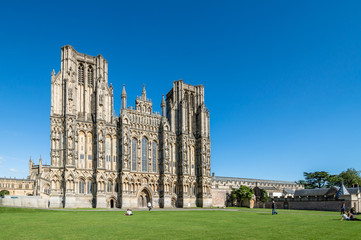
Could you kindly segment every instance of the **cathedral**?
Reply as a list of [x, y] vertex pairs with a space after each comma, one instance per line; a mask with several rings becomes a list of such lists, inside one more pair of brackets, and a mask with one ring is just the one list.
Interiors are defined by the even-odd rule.
[[154, 112], [151, 100], [147, 98], [146, 90], [144, 84], [141, 96], [135, 100], [135, 107], [128, 107], [126, 90], [124, 84], [121, 95], [121, 107], [119, 116], [115, 116], [114, 109], [113, 86], [108, 84], [108, 62], [100, 55], [95, 57], [79, 53], [70, 45], [61, 48], [61, 69], [57, 74], [53, 71], [51, 78], [51, 111], [50, 115], [51, 165], [42, 167], [43, 180], [41, 188], [48, 188], [49, 196], [49, 207], [94, 207], [98, 208], [113, 207], [129, 208], [145, 207], [149, 201], [155, 207], [163, 208], [172, 207], [208, 207], [212, 205], [210, 163], [210, 137], [209, 112], [204, 103], [204, 85], [193, 86], [185, 83], [181, 80], [173, 82], [173, 88], [161, 100], [161, 114]]
[[161, 100], [161, 114], [153, 111], [153, 104], [147, 96], [144, 84], [141, 95], [136, 98], [134, 107], [128, 107], [126, 90], [124, 84], [121, 94], [121, 107], [119, 116], [115, 116], [114, 109], [113, 86], [108, 84], [108, 62], [100, 55], [95, 57], [80, 53], [68, 45], [61, 48], [61, 68], [58, 73], [52, 72], [51, 82], [50, 138], [51, 144], [50, 155], [51, 165], [43, 164], [41, 156], [37, 166], [30, 157], [29, 164], [29, 177], [25, 179], [0, 178], [0, 196], [7, 195], [11, 196], [0, 198], [0, 206], [56, 208], [145, 208], [150, 202], [154, 208], [191, 207], [224, 207], [229, 205], [229, 197], [233, 188], [245, 186], [255, 189], [265, 189], [271, 197], [290, 196], [296, 189], [304, 189], [298, 182], [226, 177], [211, 175], [210, 117], [204, 102], [204, 85], [193, 86], [185, 83], [181, 80], [173, 82], [173, 88]]

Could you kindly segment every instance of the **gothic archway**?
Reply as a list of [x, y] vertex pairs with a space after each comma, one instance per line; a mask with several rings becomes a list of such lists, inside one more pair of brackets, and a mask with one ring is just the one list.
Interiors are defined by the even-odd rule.
[[171, 206], [174, 208], [178, 207], [177, 206], [177, 200], [174, 196], [171, 200]]
[[151, 200], [150, 196], [149, 191], [146, 190], [148, 189], [144, 189], [139, 193], [138, 198], [138, 207], [141, 208], [145, 208], [147, 207], [147, 203], [150, 202], [151, 202]]
[[114, 200], [112, 198], [110, 201], [110, 208], [114, 208]]

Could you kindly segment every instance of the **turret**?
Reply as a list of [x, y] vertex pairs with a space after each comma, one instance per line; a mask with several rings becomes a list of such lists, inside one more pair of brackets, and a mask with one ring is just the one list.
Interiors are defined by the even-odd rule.
[[146, 101], [147, 99], [146, 100], [146, 95], [145, 84], [143, 84], [142, 96], [142, 100]]
[[32, 165], [32, 160], [30, 155], [29, 164], [29, 174], [30, 174], [32, 167], [33, 163]]
[[147, 99], [146, 96], [146, 94], [145, 85], [143, 84], [142, 96], [140, 97], [137, 96], [136, 103], [136, 110], [140, 112], [145, 112], [143, 113], [151, 114], [152, 112], [152, 104], [151, 99]]
[[39, 165], [39, 175], [42, 171], [42, 159], [40, 154]]
[[122, 109], [126, 109], [127, 103], [127, 96], [125, 88], [125, 85], [123, 85], [123, 88], [121, 96], [122, 101], [121, 108]]
[[165, 117], [165, 109], [166, 105], [164, 95], [162, 97], [161, 107], [161, 111], [162, 117]]

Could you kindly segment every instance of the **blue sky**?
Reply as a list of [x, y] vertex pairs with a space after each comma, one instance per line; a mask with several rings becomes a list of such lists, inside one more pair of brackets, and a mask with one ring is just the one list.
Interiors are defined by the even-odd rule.
[[160, 111], [161, 96], [171, 89], [173, 80], [183, 79], [186, 83], [205, 85], [205, 100], [211, 114], [212, 170], [216, 175], [281, 180], [302, 180], [304, 171], [324, 170], [334, 174], [351, 167], [361, 170], [361, 2], [356, 1], [249, 1], [64, 1], [6, 1], [0, 5], [0, 44], [1, 48], [0, 67], [0, 176], [24, 177], [28, 176], [28, 160], [30, 156], [37, 160], [41, 154], [44, 162], [50, 163], [50, 74], [54, 68], [57, 73], [60, 68], [60, 47], [70, 44], [79, 52], [95, 56], [101, 53], [109, 62], [109, 82], [113, 84], [115, 91], [115, 113], [119, 114], [122, 85], [126, 85], [129, 105], [133, 105], [137, 95], [141, 95], [142, 83], [146, 85], [147, 95], [152, 99], [155, 111]]

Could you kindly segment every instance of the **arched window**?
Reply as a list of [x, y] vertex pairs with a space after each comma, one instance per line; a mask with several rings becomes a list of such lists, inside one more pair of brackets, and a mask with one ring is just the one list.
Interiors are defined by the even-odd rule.
[[142, 171], [145, 172], [147, 171], [147, 139], [144, 137], [142, 140]]
[[79, 136], [79, 147], [78, 151], [79, 155], [78, 164], [78, 168], [85, 168], [85, 133], [81, 131], [78, 136]]
[[153, 155], [153, 164], [152, 162], [153, 166], [153, 172], [156, 172], [157, 166], [157, 159], [156, 161], [157, 157], [157, 143], [155, 142], [153, 142], [153, 147], [152, 151]]
[[112, 182], [110, 181], [108, 181], [107, 188], [107, 192], [112, 192]]
[[87, 149], [88, 147], [87, 152], [87, 168], [92, 168], [92, 154], [93, 156], [92, 149], [92, 135], [93, 134], [89, 133], [87, 135]]
[[84, 194], [84, 185], [85, 185], [83, 180], [80, 180], [79, 183], [79, 192], [80, 194]]
[[106, 136], [105, 147], [106, 163], [106, 169], [111, 169], [111, 140], [110, 136]]
[[94, 77], [93, 73], [93, 69], [91, 65], [89, 65], [88, 68], [88, 85], [93, 85], [93, 75]]
[[78, 82], [80, 83], [84, 83], [84, 68], [83, 64], [79, 64], [78, 71]]
[[91, 194], [92, 192], [92, 184], [91, 180], [88, 180], [87, 185], [87, 194]]
[[137, 147], [136, 139], [132, 139], [132, 150], [131, 148], [132, 152], [132, 170], [135, 171], [136, 171], [136, 145]]
[[172, 164], [172, 145], [170, 144], [168, 144], [169, 157], [168, 168], [169, 173], [173, 173]]

